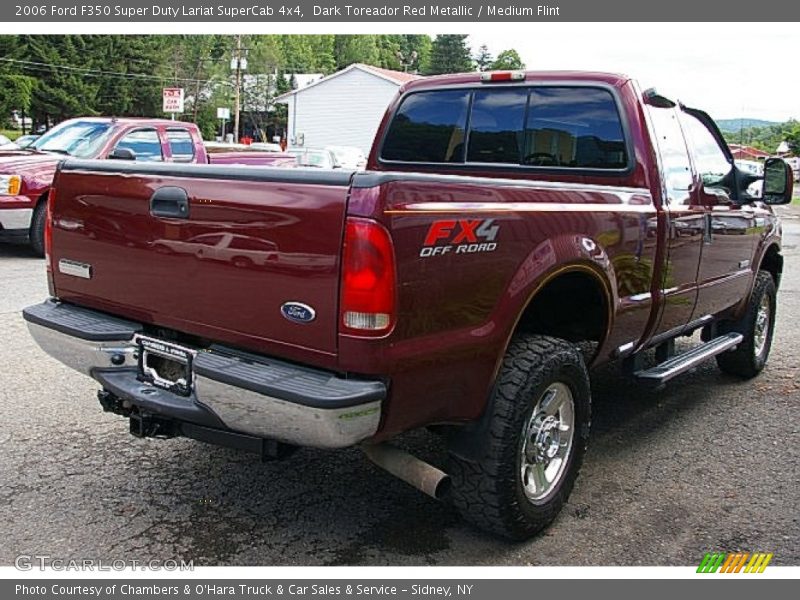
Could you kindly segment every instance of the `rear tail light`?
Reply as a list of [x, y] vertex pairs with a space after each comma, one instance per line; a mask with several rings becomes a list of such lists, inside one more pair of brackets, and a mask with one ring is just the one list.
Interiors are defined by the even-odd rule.
[[525, 71], [495, 71], [493, 72], [485, 72], [481, 74], [481, 82], [507, 82], [524, 81], [526, 77]]
[[52, 186], [47, 198], [43, 201], [46, 203], [43, 243], [44, 243], [45, 261], [48, 286], [48, 290], [51, 297], [55, 297], [55, 289], [52, 264], [52, 238], [53, 216], [53, 205], [55, 200], [56, 188]]
[[395, 286], [396, 278], [393, 248], [391, 238], [387, 230], [377, 222], [356, 218], [348, 218], [346, 222], [342, 271], [341, 310], [343, 331], [360, 335], [383, 335], [389, 332], [394, 323], [395, 315]]
[[44, 245], [45, 257], [48, 268], [50, 268], [50, 263], [52, 243], [52, 202], [55, 190], [51, 188], [50, 197], [44, 200], [46, 203], [45, 217], [44, 232]]

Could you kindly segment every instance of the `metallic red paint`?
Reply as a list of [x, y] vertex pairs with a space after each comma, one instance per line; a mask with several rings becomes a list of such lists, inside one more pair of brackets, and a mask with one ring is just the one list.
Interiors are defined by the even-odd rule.
[[[98, 121], [111, 123], [113, 131], [104, 145], [100, 146], [92, 158], [99, 159], [106, 158], [122, 137], [134, 130], [145, 128], [155, 128], [159, 134], [165, 163], [172, 161], [171, 150], [166, 138], [166, 130], [171, 129], [179, 129], [189, 132], [192, 138], [194, 149], [194, 157], [192, 162], [231, 165], [250, 165], [292, 167], [296, 162], [295, 157], [286, 153], [270, 152], [225, 152], [208, 154], [196, 125], [192, 123], [162, 119], [130, 118], [106, 118], [88, 117], [77, 119], [84, 121]], [[52, 184], [57, 166], [65, 157], [60, 154], [30, 150], [0, 151], [0, 174], [16, 174], [22, 176], [22, 188], [19, 195], [11, 196], [0, 196], [0, 212], [4, 209], [33, 208], [46, 196]]]
[[[543, 286], [568, 273], [585, 278], [603, 298], [606, 324], [593, 364], [598, 365], [616, 358], [622, 346], [631, 351], [645, 347], [657, 333], [681, 327], [707, 309], [719, 318], [740, 310], [767, 247], [781, 244], [777, 219], [769, 207], [755, 202], [749, 215], [729, 209], [711, 235], [720, 246], [702, 251], [710, 260], [686, 294], [690, 304], [675, 306], [667, 282], [676, 269], [692, 270], [674, 250], [684, 243], [702, 243], [700, 239], [677, 236], [675, 222], [687, 216], [664, 210], [658, 154], [652, 142], [638, 87], [624, 76], [592, 73], [528, 73], [525, 85], [558, 81], [608, 85], [616, 89], [633, 154], [629, 171], [611, 176], [514, 168], [490, 170], [463, 166], [456, 170], [420, 165], [383, 165], [378, 158], [379, 144], [403, 93], [452, 85], [482, 85], [479, 73], [423, 79], [406, 84], [388, 111], [370, 155], [367, 174], [356, 175], [353, 188], [266, 181], [251, 182], [165, 177], [65, 173], [60, 177], [53, 235], [55, 256], [92, 263], [98, 276], [87, 282], [55, 273], [57, 293], [63, 299], [200, 337], [343, 372], [384, 378], [391, 383], [377, 440], [426, 424], [469, 421], [482, 413], [499, 364], [522, 313]], [[396, 262], [396, 324], [389, 334], [374, 338], [344, 333], [337, 324], [340, 259], [345, 215], [379, 221], [391, 234]], [[219, 243], [202, 255], [196, 236], [248, 235], [274, 245], [276, 260], [238, 267]], [[185, 188], [192, 199], [192, 217], [186, 222], [155, 219], [146, 210], [146, 201], [157, 188], [168, 184]], [[430, 233], [433, 222], [488, 221], [498, 228], [491, 247], [470, 249], [471, 234], [451, 245], [452, 237]], [[314, 306], [319, 318], [310, 326], [289, 323], [278, 314], [281, 301], [296, 300]], [[421, 257], [426, 241], [451, 249]], [[750, 259], [740, 275], [730, 278], [732, 263]], [[715, 211], [698, 200], [694, 212]]]

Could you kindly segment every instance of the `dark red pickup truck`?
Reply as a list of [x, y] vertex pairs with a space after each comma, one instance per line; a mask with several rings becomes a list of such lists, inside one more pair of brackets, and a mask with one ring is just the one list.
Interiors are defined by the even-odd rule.
[[[102, 408], [129, 417], [132, 433], [141, 436], [186, 436], [278, 456], [291, 445], [336, 448], [360, 444], [371, 459], [433, 496], [447, 496], [472, 523], [514, 539], [532, 535], [553, 520], [573, 487], [589, 436], [591, 394], [587, 368], [621, 359], [631, 375], [659, 385], [714, 356], [724, 371], [751, 378], [764, 368], [770, 348], [782, 265], [780, 224], [769, 205], [790, 201], [792, 173], [781, 160], [767, 160], [763, 199], [746, 195], [754, 176], [738, 171], [720, 133], [706, 113], [682, 106], [617, 74], [514, 72], [433, 77], [406, 84], [388, 110], [363, 173], [68, 160], [60, 168], [46, 228], [51, 299], [23, 311], [32, 335], [46, 352], [99, 382]], [[447, 437], [451, 459], [446, 473], [384, 442], [403, 432], [432, 425]], [[702, 329], [703, 344], [676, 355], [675, 339]], [[246, 249], [232, 248], [233, 235]]]
[[36, 252], [43, 256], [44, 220], [47, 200], [58, 163], [66, 157], [137, 160], [147, 162], [233, 164], [245, 164], [265, 166], [291, 166], [297, 161], [294, 157], [285, 153], [249, 152], [207, 153], [197, 126], [191, 123], [161, 119], [86, 117], [64, 121], [39, 138], [32, 145], [22, 149], [0, 151], [0, 241], [30, 242]]

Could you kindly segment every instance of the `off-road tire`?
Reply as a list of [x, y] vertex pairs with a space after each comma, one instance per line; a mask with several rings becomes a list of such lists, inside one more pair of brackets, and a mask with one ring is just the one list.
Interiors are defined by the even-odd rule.
[[[553, 521], [567, 500], [578, 474], [588, 442], [590, 425], [591, 399], [588, 373], [581, 352], [573, 345], [561, 339], [535, 335], [518, 335], [511, 342], [487, 407], [488, 424], [474, 441], [483, 449], [477, 459], [469, 460], [451, 453], [450, 472], [452, 483], [451, 501], [464, 518], [481, 529], [514, 540], [526, 539], [540, 531]], [[521, 471], [523, 431], [538, 400], [549, 386], [557, 382], [565, 383], [572, 395], [574, 410], [574, 422], [572, 443], [562, 475], [551, 491], [539, 502], [531, 502], [524, 492]]]
[[44, 257], [45, 253], [44, 241], [45, 219], [46, 221], [47, 200], [45, 199], [38, 204], [33, 213], [29, 233], [29, 238], [30, 244], [34, 252], [37, 256]]
[[[719, 367], [723, 372], [746, 379], [753, 378], [761, 372], [766, 364], [769, 354], [773, 337], [776, 312], [776, 286], [772, 275], [765, 271], [759, 271], [744, 315], [739, 321], [725, 321], [720, 323], [719, 330], [722, 334], [732, 332], [740, 333], [745, 337], [735, 350], [717, 355], [716, 359]], [[756, 353], [756, 328], [759, 310], [765, 297], [769, 307], [769, 317], [765, 345], [760, 353]]]

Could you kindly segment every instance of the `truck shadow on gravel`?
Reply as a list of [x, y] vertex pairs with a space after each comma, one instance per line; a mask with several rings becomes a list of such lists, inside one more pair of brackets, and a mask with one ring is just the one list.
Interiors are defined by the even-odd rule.
[[[177, 439], [164, 445], [163, 454], [172, 458], [154, 469], [153, 487], [171, 486], [185, 516], [176, 522], [169, 517], [177, 511], [172, 502], [150, 505], [148, 519], [155, 519], [160, 533], [151, 527], [147, 534], [174, 540], [176, 554], [204, 565], [230, 564], [243, 565], [274, 564], [329, 565], [390, 565], [473, 564], [477, 562], [518, 562], [520, 550], [529, 552], [532, 561], [548, 533], [522, 544], [511, 544], [482, 533], [463, 523], [449, 505], [434, 501], [368, 462], [357, 449], [331, 452], [304, 449], [282, 462], [263, 463], [251, 455]], [[715, 400], [714, 396], [736, 381], [720, 374], [711, 363], [684, 377], [679, 385], [656, 391], [630, 380], [622, 380], [618, 367], [611, 366], [593, 374], [594, 406], [592, 442], [577, 487], [597, 485], [596, 479], [589, 479], [597, 461], [614, 464], [617, 455], [645, 445], [681, 413], [687, 414]], [[424, 429], [404, 436], [397, 441], [419, 457], [446, 468], [446, 445], [440, 437]], [[588, 505], [578, 500], [567, 505], [553, 527], [569, 528], [574, 522], [593, 518]], [[134, 495], [152, 496], [145, 478]], [[598, 491], [584, 490], [583, 496], [593, 497]], [[173, 444], [181, 446], [176, 457]]]
[[0, 261], [7, 259], [29, 259], [39, 261], [44, 260], [35, 254], [30, 246], [26, 244], [21, 244], [0, 242]]

